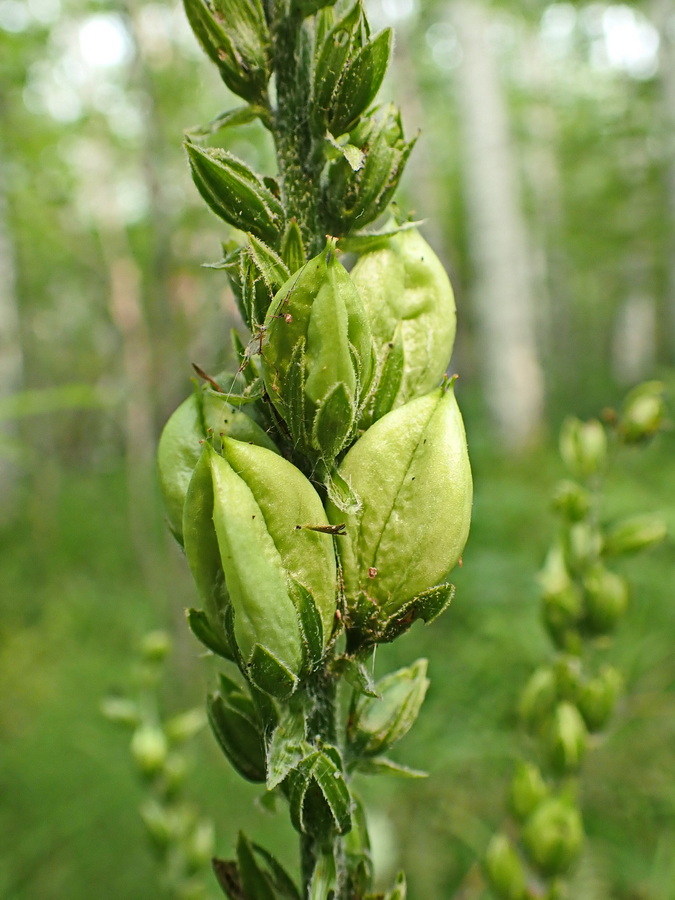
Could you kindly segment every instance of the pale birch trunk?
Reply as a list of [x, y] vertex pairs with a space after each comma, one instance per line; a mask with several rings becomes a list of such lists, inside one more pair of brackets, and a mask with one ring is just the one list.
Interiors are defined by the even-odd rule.
[[476, 273], [474, 296], [487, 401], [502, 445], [513, 452], [523, 448], [536, 437], [541, 420], [543, 400], [543, 379], [536, 346], [534, 275], [528, 243], [527, 228], [521, 204], [514, 145], [509, 131], [508, 115], [495, 52], [490, 40], [491, 17], [483, 3], [455, 0], [449, 8], [463, 51], [463, 58], [457, 74], [458, 101], [461, 119], [471, 251]]
[[651, 0], [650, 9], [652, 22], [658, 29], [660, 41], [659, 54], [659, 72], [661, 111], [660, 119], [663, 132], [663, 152], [665, 163], [665, 185], [668, 218], [665, 246], [667, 257], [667, 285], [666, 310], [668, 335], [667, 350], [670, 361], [675, 360], [675, 12], [671, 0]]

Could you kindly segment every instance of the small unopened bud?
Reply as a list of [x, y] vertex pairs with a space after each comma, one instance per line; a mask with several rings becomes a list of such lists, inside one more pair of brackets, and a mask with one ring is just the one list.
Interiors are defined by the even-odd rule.
[[572, 522], [580, 521], [584, 519], [588, 513], [590, 508], [590, 497], [588, 492], [580, 485], [572, 481], [566, 480], [559, 483], [556, 488], [554, 494], [553, 501], [555, 509]]
[[572, 773], [578, 771], [586, 751], [587, 743], [587, 730], [583, 719], [576, 706], [568, 702], [562, 702], [556, 708], [546, 736], [547, 749], [551, 764], [555, 770], [562, 774]]
[[626, 580], [617, 574], [600, 566], [591, 571], [584, 580], [585, 600], [585, 623], [594, 634], [605, 634], [613, 630], [625, 613], [628, 605], [628, 586]]
[[578, 700], [578, 708], [590, 732], [594, 732], [602, 730], [609, 720], [615, 708], [618, 697], [622, 689], [623, 680], [619, 672], [613, 666], [605, 666], [597, 677], [587, 682], [581, 690]]
[[538, 767], [532, 763], [520, 762], [511, 782], [509, 798], [511, 810], [517, 819], [523, 822], [548, 795], [549, 791]]
[[492, 889], [500, 900], [522, 900], [525, 896], [525, 874], [522, 862], [511, 842], [505, 834], [497, 834], [491, 840], [485, 856], [485, 870]]
[[139, 723], [140, 717], [138, 704], [128, 698], [110, 696], [104, 699], [101, 704], [101, 711], [108, 720], [115, 723], [134, 727]]
[[161, 851], [165, 850], [175, 838], [176, 830], [174, 818], [169, 811], [156, 800], [150, 799], [143, 803], [140, 809], [140, 815], [150, 838], [157, 849]]
[[215, 834], [212, 820], [203, 819], [196, 822], [194, 827], [187, 837], [184, 843], [184, 851], [189, 870], [194, 872], [208, 865], [213, 855], [215, 846]]
[[539, 668], [532, 675], [528, 681], [522, 693], [518, 707], [520, 718], [529, 730], [538, 730], [549, 717], [557, 701], [557, 683], [554, 671], [549, 668]]
[[605, 464], [607, 452], [607, 440], [605, 431], [600, 421], [592, 420], [586, 422], [570, 417], [563, 424], [560, 435], [560, 452], [564, 462], [575, 476], [581, 478], [586, 478], [597, 473]]
[[191, 739], [205, 727], [207, 720], [206, 715], [203, 709], [199, 707], [187, 711], [171, 718], [165, 725], [165, 732], [170, 742], [175, 743], [183, 743]]
[[147, 776], [152, 776], [157, 774], [162, 770], [168, 754], [168, 745], [166, 737], [162, 729], [155, 725], [144, 724], [137, 729], [133, 736], [131, 744], [131, 751], [135, 761], [142, 773]]
[[148, 633], [143, 639], [141, 645], [141, 652], [144, 659], [149, 662], [162, 662], [171, 651], [171, 640], [169, 636], [165, 631], [158, 630]]
[[649, 438], [659, 431], [663, 424], [665, 413], [665, 406], [663, 398], [664, 386], [661, 382], [651, 381], [640, 385], [630, 392], [626, 398], [620, 422], [620, 433], [626, 443], [635, 443]]
[[537, 807], [528, 821], [523, 831], [523, 842], [530, 858], [534, 864], [544, 875], [555, 876], [565, 871], [579, 854], [583, 839], [583, 826], [579, 811], [567, 801], [561, 798], [549, 798]]
[[602, 536], [596, 527], [585, 520], [571, 525], [568, 530], [565, 550], [565, 554], [571, 570], [577, 573], [584, 571], [596, 563], [599, 558], [603, 545]]
[[624, 519], [610, 527], [605, 535], [604, 552], [606, 556], [616, 556], [629, 554], [648, 549], [660, 543], [666, 538], [668, 531], [666, 523], [660, 515], [646, 514]]
[[555, 663], [555, 671], [558, 699], [575, 703], [581, 688], [581, 660], [576, 656], [567, 654], [559, 657]]

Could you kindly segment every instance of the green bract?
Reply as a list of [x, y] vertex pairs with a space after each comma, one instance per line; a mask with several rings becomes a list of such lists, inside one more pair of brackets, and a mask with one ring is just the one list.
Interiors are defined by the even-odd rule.
[[327, 510], [331, 523], [345, 522], [346, 536], [340, 538], [338, 544], [343, 570], [345, 591], [352, 618], [357, 626], [367, 611], [380, 612], [379, 620], [407, 612], [411, 601], [420, 600], [431, 591], [446, 585], [447, 576], [458, 562], [468, 536], [472, 499], [472, 481], [463, 422], [451, 386], [446, 386], [410, 402], [380, 419], [350, 448], [338, 471], [362, 502], [359, 511], [346, 514], [329, 502]]
[[336, 258], [334, 242], [329, 241], [324, 251], [306, 264], [288, 280], [275, 297], [268, 312], [265, 325], [266, 333], [262, 349], [263, 377], [270, 399], [286, 423], [296, 447], [315, 459], [332, 461], [352, 436], [363, 400], [371, 381], [373, 370], [372, 340], [367, 317], [359, 294], [346, 270]]
[[254, 443], [277, 452], [274, 442], [258, 424], [247, 414], [238, 410], [227, 402], [227, 395], [216, 391], [207, 385], [198, 388], [176, 409], [167, 422], [162, 433], [158, 448], [158, 465], [160, 481], [169, 525], [179, 543], [183, 543], [182, 521], [185, 498], [192, 474], [202, 452], [202, 443], [210, 432], [216, 436], [225, 434], [242, 441]]
[[259, 688], [278, 695], [291, 693], [300, 674], [319, 659], [331, 633], [336, 606], [336, 581], [335, 560], [331, 536], [306, 527], [328, 525], [318, 494], [298, 469], [269, 450], [227, 438], [223, 440], [222, 457], [207, 445], [190, 485], [184, 516], [185, 550], [194, 576], [210, 614], [210, 623], [224, 633], [231, 646], [234, 641], [242, 670]]
[[456, 314], [454, 296], [449, 280], [439, 259], [416, 229], [407, 229], [391, 237], [385, 245], [363, 255], [350, 274], [361, 295], [369, 317], [379, 365], [379, 382], [366, 421], [378, 418], [389, 410], [429, 391], [438, 385], [450, 362], [456, 330]]

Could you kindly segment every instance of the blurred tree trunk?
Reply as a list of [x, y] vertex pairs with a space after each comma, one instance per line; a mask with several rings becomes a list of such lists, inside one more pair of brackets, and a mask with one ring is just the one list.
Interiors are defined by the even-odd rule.
[[490, 39], [491, 15], [482, 3], [468, 0], [454, 0], [450, 7], [453, 21], [463, 52], [462, 62], [458, 70], [458, 84], [471, 252], [475, 269], [475, 305], [481, 344], [480, 350], [488, 405], [502, 443], [513, 452], [521, 449], [535, 438], [541, 421], [543, 398], [543, 379], [536, 349], [534, 301], [534, 268], [528, 244], [527, 228], [521, 205], [515, 154], [510, 132], [505, 98], [500, 81], [497, 61]]
[[665, 244], [667, 272], [667, 352], [670, 362], [675, 361], [675, 19], [672, 0], [652, 0], [650, 11], [652, 21], [658, 30], [660, 39], [659, 62], [661, 113], [659, 117], [663, 131], [663, 156], [665, 164], [665, 186], [668, 219]]
[[[23, 356], [20, 331], [20, 320], [14, 251], [8, 220], [8, 206], [5, 191], [4, 172], [0, 158], [0, 399], [10, 396], [21, 389], [23, 381]], [[18, 427], [15, 421], [0, 419], [0, 496], [2, 500], [0, 507], [0, 520], [8, 519], [11, 515], [14, 503], [17, 469], [12, 452], [14, 442], [18, 441]]]

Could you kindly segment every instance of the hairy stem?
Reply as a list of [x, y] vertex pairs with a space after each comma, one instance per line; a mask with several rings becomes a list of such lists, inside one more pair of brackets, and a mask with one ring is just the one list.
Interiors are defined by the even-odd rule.
[[323, 164], [322, 139], [312, 129], [310, 112], [312, 67], [311, 62], [311, 42], [303, 30], [303, 21], [299, 14], [293, 14], [284, 9], [286, 3], [280, 2], [277, 6], [277, 15], [273, 30], [274, 67], [277, 74], [276, 83], [277, 104], [273, 130], [276, 146], [283, 202], [288, 217], [296, 219], [301, 230], [308, 257], [316, 255], [322, 248], [325, 237], [321, 225], [319, 184]]

